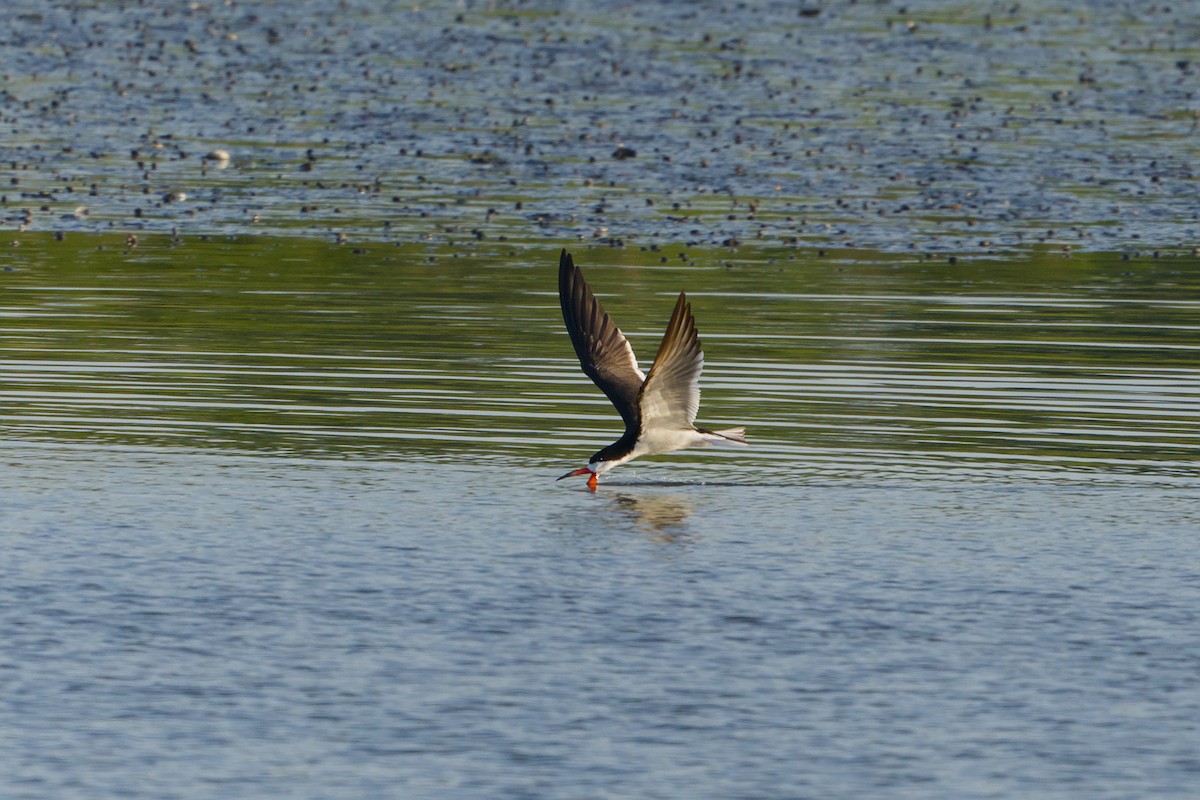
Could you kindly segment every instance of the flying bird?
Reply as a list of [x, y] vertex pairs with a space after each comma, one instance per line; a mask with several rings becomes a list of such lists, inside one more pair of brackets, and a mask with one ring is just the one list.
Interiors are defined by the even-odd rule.
[[560, 255], [559, 292], [564, 321], [584, 373], [605, 393], [625, 422], [625, 432], [617, 441], [594, 454], [588, 464], [557, 479], [589, 474], [587, 487], [595, 492], [600, 474], [638, 457], [709, 445], [747, 446], [743, 427], [713, 432], [694, 425], [700, 401], [699, 379], [703, 365], [703, 355], [690, 305], [681, 291], [648, 376], [640, 369], [630, 344], [599, 302], [565, 248]]

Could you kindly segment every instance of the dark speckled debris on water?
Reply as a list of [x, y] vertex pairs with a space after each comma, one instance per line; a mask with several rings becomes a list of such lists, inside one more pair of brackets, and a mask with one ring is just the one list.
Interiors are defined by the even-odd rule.
[[272, 2], [68, 4], [13, 0], [0, 36], [0, 160], [7, 168], [0, 207], [6, 225], [34, 230], [140, 230], [199, 234], [255, 232], [451, 243], [477, 238], [526, 242], [596, 237], [628, 243], [771, 244], [970, 254], [1044, 244], [1077, 250], [1190, 249], [1200, 237], [1197, 193], [1200, 19], [1191, 3], [1132, 5], [1114, 0], [1079, 3], [950, 1], [724, 4], [538, 2], [383, 4], [361, 0], [315, 0], [292, 10]]

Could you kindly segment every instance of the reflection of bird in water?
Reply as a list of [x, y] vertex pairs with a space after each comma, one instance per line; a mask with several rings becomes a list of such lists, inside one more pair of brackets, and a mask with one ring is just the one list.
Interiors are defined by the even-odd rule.
[[685, 537], [687, 532], [684, 523], [693, 511], [692, 505], [686, 498], [676, 495], [652, 493], [640, 495], [618, 493], [611, 496], [620, 510], [626, 513], [637, 527], [654, 535], [659, 541], [676, 541]]
[[699, 381], [704, 359], [690, 306], [681, 292], [649, 375], [642, 372], [628, 342], [596, 298], [566, 250], [560, 255], [559, 290], [564, 320], [582, 369], [611, 400], [627, 426], [622, 438], [593, 455], [587, 465], [561, 476], [588, 475], [587, 487], [595, 492], [599, 474], [638, 457], [709, 445], [746, 446], [744, 427], [712, 432], [694, 425], [700, 401]]

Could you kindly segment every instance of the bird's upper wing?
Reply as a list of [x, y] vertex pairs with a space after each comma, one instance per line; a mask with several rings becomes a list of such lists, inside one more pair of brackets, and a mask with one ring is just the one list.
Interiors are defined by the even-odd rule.
[[622, 417], [629, 429], [638, 430], [640, 422], [638, 395], [646, 376], [639, 368], [631, 346], [603, 308], [584, 279], [581, 270], [574, 265], [572, 258], [564, 249], [560, 257], [559, 292], [564, 321], [583, 370], [608, 397]]
[[673, 314], [649, 374], [641, 389], [640, 398], [642, 430], [652, 427], [689, 428], [693, 425], [700, 402], [699, 378], [703, 367], [703, 355], [690, 305], [682, 292], [675, 306]]

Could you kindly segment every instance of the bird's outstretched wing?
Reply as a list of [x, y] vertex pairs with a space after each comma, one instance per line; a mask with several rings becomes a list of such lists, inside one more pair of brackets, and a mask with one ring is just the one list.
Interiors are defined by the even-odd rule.
[[690, 305], [681, 292], [649, 374], [640, 391], [641, 428], [689, 429], [693, 426], [700, 402], [699, 380], [703, 365], [703, 355]]
[[583, 370], [606, 395], [620, 414], [629, 430], [638, 431], [640, 424], [638, 397], [646, 376], [639, 368], [631, 346], [603, 308], [584, 279], [581, 270], [574, 265], [572, 258], [564, 249], [560, 257], [559, 292], [564, 321]]

